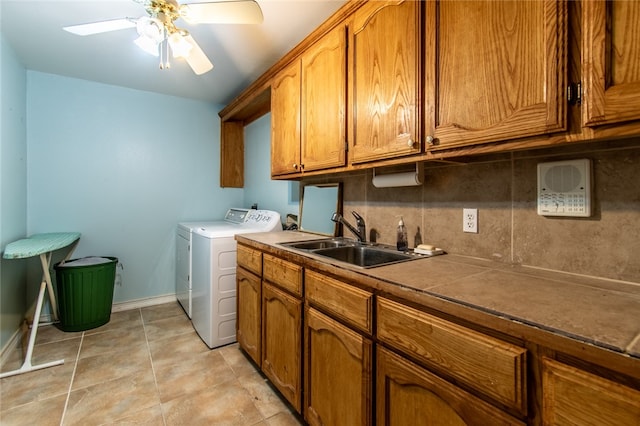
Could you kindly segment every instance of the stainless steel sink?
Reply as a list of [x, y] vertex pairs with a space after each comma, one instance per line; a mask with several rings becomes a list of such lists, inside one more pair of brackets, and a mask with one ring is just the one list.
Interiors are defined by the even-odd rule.
[[373, 246], [346, 246], [315, 250], [314, 254], [325, 256], [357, 266], [364, 267], [382, 266], [387, 264], [410, 260], [418, 258], [418, 256], [411, 254]]
[[424, 258], [430, 256], [408, 252], [403, 252], [397, 251], [395, 247], [382, 244], [360, 242], [355, 240], [343, 238], [325, 238], [313, 240], [282, 243], [280, 244], [286, 247], [329, 258], [352, 265], [364, 268], [369, 268]]
[[313, 250], [340, 247], [357, 244], [357, 241], [340, 238], [329, 238], [325, 239], [322, 239], [298, 242], [282, 243], [284, 246], [297, 249], [304, 250]]

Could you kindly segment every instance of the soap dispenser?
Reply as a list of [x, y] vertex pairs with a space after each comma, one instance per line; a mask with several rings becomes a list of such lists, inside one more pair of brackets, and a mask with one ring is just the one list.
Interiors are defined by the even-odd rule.
[[402, 251], [406, 251], [408, 248], [408, 241], [407, 232], [403, 220], [402, 215], [397, 228], [397, 250]]

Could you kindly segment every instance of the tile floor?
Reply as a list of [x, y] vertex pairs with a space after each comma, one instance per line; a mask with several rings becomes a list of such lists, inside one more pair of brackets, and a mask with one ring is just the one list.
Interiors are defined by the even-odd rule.
[[[32, 365], [65, 358], [64, 364], [0, 380], [0, 424], [4, 426], [15, 425], [168, 425], [301, 425], [300, 421], [281, 400], [276, 393], [235, 344], [211, 350], [201, 341], [177, 302], [111, 314], [109, 324], [86, 332], [65, 333], [53, 326], [41, 327], [38, 332]], [[17, 356], [2, 366], [2, 372], [20, 368], [22, 360]]]

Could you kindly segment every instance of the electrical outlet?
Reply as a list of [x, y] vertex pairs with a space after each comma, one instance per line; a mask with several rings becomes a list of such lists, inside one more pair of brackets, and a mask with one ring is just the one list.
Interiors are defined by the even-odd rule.
[[477, 209], [465, 208], [463, 210], [463, 232], [470, 233], [478, 233], [478, 213]]

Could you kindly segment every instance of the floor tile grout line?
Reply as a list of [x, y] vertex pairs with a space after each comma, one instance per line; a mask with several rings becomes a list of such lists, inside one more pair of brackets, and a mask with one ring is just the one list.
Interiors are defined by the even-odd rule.
[[160, 402], [160, 411], [162, 416], [163, 424], [166, 425], [166, 421], [164, 412], [162, 409], [162, 403], [160, 400], [160, 392], [158, 384], [157, 379], [155, 368], [151, 352], [147, 331], [146, 325], [142, 314], [142, 310], [140, 307], [139, 311], [146, 343], [149, 359], [151, 366], [152, 373], [154, 381], [155, 388], [158, 395], [158, 398]]
[[78, 349], [75, 359], [70, 381], [64, 406], [63, 411], [60, 422], [60, 426], [62, 426], [67, 412], [68, 404], [70, 399], [70, 395], [75, 377], [76, 372], [78, 364], [80, 354], [82, 349], [85, 333], [86, 332], [82, 332]]

